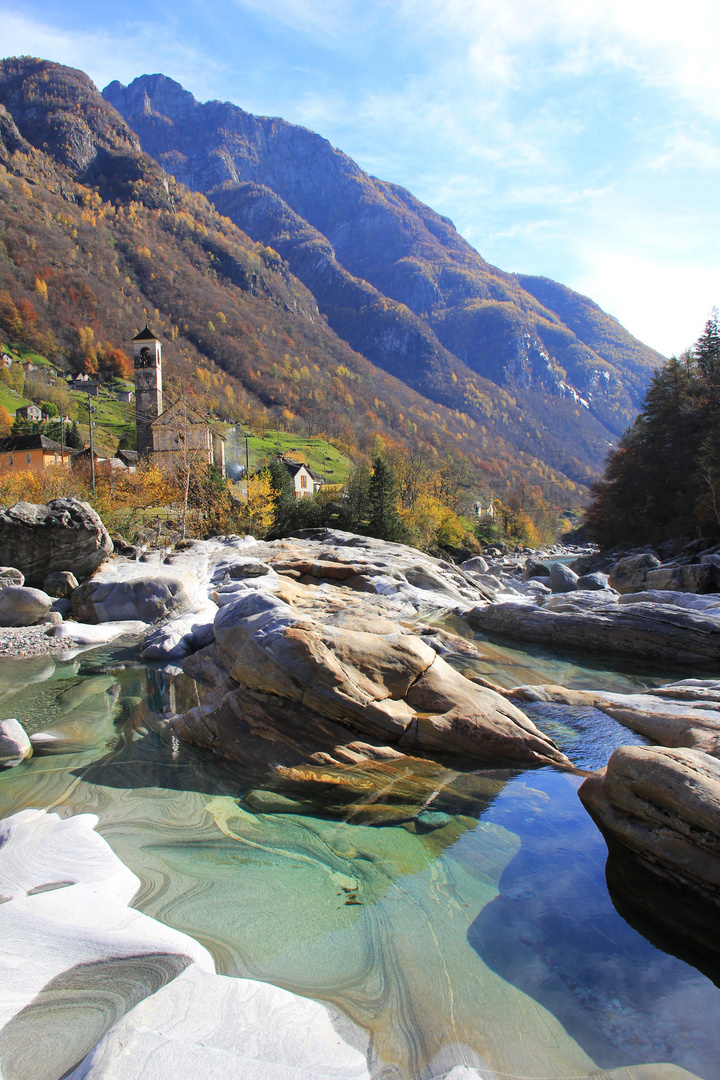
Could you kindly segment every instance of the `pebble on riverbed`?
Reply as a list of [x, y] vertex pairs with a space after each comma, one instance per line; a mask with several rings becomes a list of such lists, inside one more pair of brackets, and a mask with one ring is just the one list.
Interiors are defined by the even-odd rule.
[[76, 643], [67, 637], [57, 638], [48, 636], [49, 624], [44, 623], [33, 626], [17, 628], [0, 628], [0, 657], [21, 658], [32, 657], [72, 648]]

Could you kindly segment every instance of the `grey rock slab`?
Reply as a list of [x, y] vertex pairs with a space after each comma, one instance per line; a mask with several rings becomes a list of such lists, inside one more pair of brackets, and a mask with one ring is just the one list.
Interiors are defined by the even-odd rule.
[[69, 1080], [214, 1080], [371, 1080], [364, 1054], [348, 1044], [335, 1030], [326, 1007], [266, 983], [209, 974], [193, 965], [156, 993], [144, 999], [101, 1040]]
[[13, 767], [32, 755], [32, 747], [29, 737], [17, 719], [9, 718], [0, 722], [0, 768]]
[[112, 541], [99, 516], [87, 503], [73, 498], [61, 498], [44, 505], [20, 502], [5, 510], [0, 511], [0, 550], [10, 565], [17, 568], [24, 574], [26, 582], [32, 586], [40, 586], [51, 571], [58, 570], [71, 571], [80, 580], [90, 575], [113, 551]]
[[720, 658], [720, 614], [713, 611], [699, 611], [668, 604], [638, 603], [623, 605], [617, 602], [619, 598], [601, 593], [584, 592], [541, 598], [540, 605], [512, 603], [492, 604], [475, 608], [464, 615], [465, 620], [474, 628], [521, 640], [577, 650], [599, 650], [628, 656], [675, 661], [680, 663], [717, 662]]
[[720, 899], [720, 762], [697, 750], [676, 748], [624, 746], [614, 751], [605, 771], [588, 778], [579, 790], [580, 798], [602, 830], [647, 862], [650, 867], [680, 884], [697, 887]]
[[49, 611], [54, 599], [42, 590], [23, 586], [8, 586], [0, 591], [0, 626], [9, 627], [23, 627], [30, 626], [41, 621]]
[[121, 862], [94, 829], [97, 818], [87, 813], [64, 819], [42, 810], [24, 810], [0, 823], [0, 931], [4, 945], [0, 957], [0, 1049], [4, 1075], [49, 1080], [58, 1077], [160, 1080], [204, 1077], [209, 1080], [305, 1078], [369, 1080], [365, 1057], [338, 1034], [326, 1007], [267, 984], [216, 975], [211, 955], [197, 942], [130, 907], [141, 881]]

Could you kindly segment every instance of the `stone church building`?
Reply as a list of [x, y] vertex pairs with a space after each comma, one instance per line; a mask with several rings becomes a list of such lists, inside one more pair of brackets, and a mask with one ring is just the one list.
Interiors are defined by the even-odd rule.
[[147, 326], [132, 339], [134, 368], [137, 444], [138, 456], [145, 459], [152, 458], [159, 465], [177, 456], [214, 465], [225, 477], [225, 436], [193, 407], [180, 400], [163, 410], [162, 365], [162, 343]]

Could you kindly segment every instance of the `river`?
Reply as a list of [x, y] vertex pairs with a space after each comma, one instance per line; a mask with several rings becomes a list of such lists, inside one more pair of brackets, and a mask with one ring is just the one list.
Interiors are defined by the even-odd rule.
[[[221, 767], [187, 747], [163, 742], [146, 723], [153, 713], [193, 704], [195, 687], [188, 677], [138, 662], [135, 647], [120, 644], [57, 663], [50, 660], [0, 661], [0, 708], [32, 732], [55, 734], [54, 749], [0, 775], [0, 817], [26, 807], [51, 808], [63, 815], [91, 812], [99, 817], [98, 831], [143, 883], [133, 906], [200, 941], [213, 955], [220, 973], [264, 980], [329, 1003], [370, 1034], [376, 1074], [394, 1080], [427, 1080], [462, 1062], [504, 1077], [577, 1077], [639, 1063], [672, 1062], [707, 1080], [720, 1077], [720, 991], [709, 976], [636, 930], [617, 912], [605, 881], [606, 843], [576, 797], [582, 777], [553, 769], [463, 769], [448, 763], [443, 826], [422, 832], [411, 823], [370, 826], [351, 814], [332, 816], [317, 799], [306, 813], [261, 812], [243, 796], [268, 780]], [[482, 641], [478, 669], [505, 685], [541, 681], [627, 691], [661, 682], [669, 673], [628, 671]], [[580, 768], [592, 769], [604, 764], [615, 746], [643, 740], [595, 710], [536, 705], [527, 710]], [[455, 621], [451, 628], [471, 637], [469, 629]]]

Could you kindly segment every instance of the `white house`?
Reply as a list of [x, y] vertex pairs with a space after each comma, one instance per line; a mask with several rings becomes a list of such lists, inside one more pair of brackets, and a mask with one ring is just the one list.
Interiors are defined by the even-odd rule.
[[293, 481], [296, 499], [311, 495], [320, 490], [322, 486], [322, 481], [303, 463], [297, 462], [281, 455], [280, 460], [292, 477]]
[[495, 506], [494, 499], [490, 497], [482, 497], [472, 504], [472, 508], [475, 515], [479, 518], [493, 521], [497, 515], [497, 511]]

